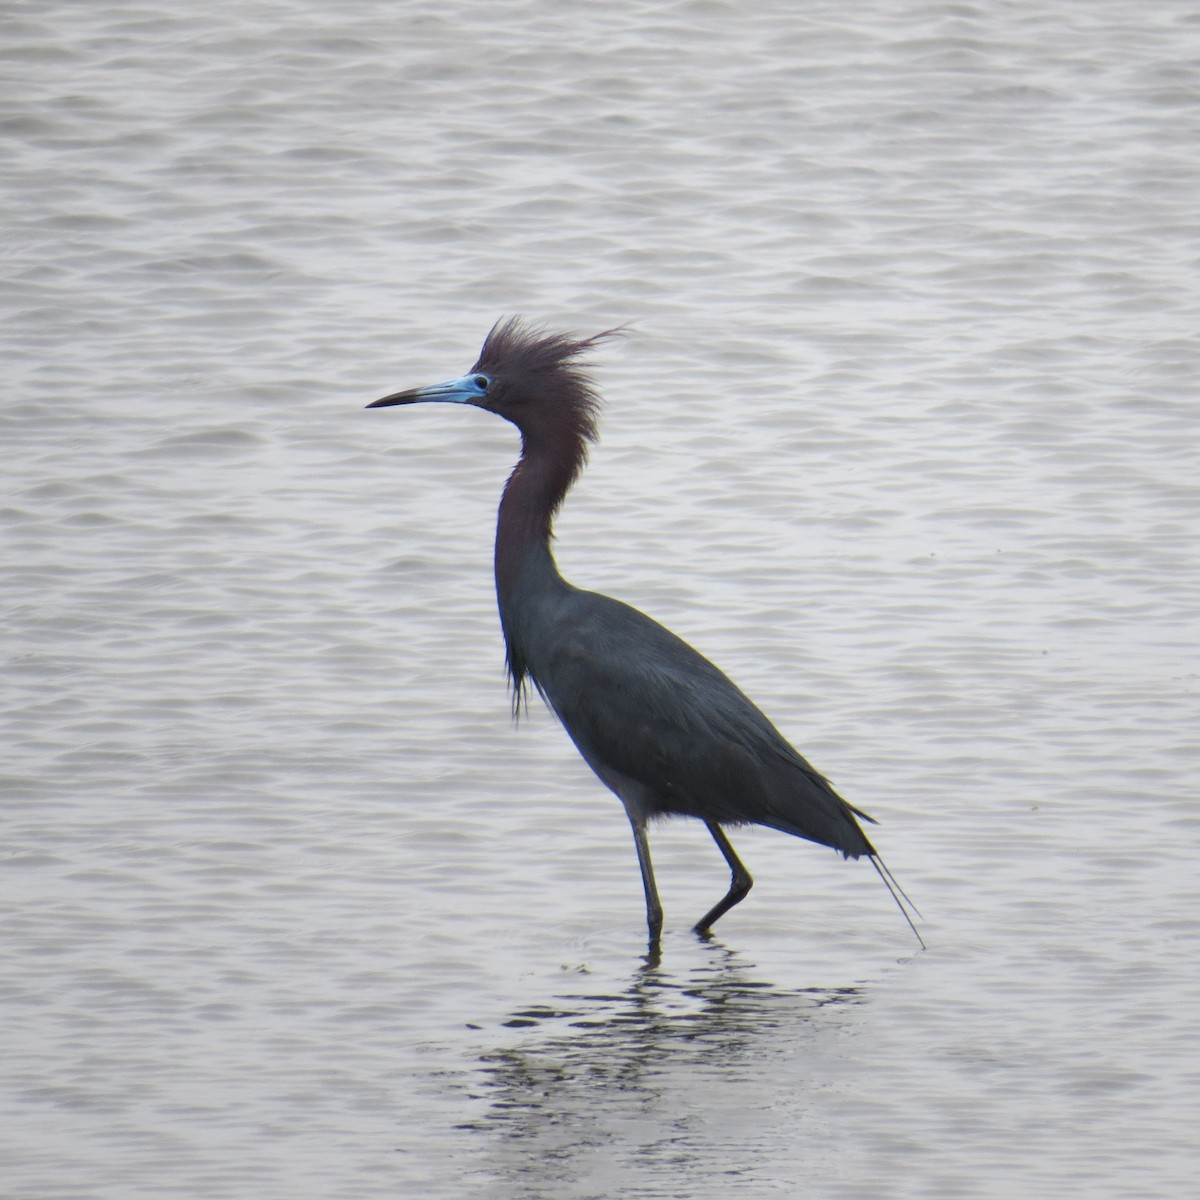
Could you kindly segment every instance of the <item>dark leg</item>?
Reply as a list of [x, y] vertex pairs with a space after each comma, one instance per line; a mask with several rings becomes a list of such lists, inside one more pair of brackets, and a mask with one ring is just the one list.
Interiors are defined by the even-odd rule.
[[663, 912], [656, 886], [646, 831], [646, 821], [638, 818], [630, 817], [644, 887], [650, 947], [653, 952], [659, 945], [663, 921]]
[[707, 934], [715, 922], [731, 908], [745, 898], [753, 886], [753, 879], [736, 854], [731, 844], [718, 824], [707, 820], [706, 825], [730, 868], [732, 875], [731, 884], [728, 892], [694, 927], [696, 933]]

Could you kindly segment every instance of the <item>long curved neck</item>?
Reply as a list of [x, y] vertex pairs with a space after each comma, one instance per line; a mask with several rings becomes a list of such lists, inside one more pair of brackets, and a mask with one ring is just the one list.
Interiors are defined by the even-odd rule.
[[509, 676], [514, 689], [514, 704], [519, 703], [526, 676], [535, 673], [530, 659], [536, 652], [536, 634], [546, 626], [544, 604], [571, 588], [559, 573], [551, 548], [553, 518], [582, 465], [584, 447], [561, 439], [558, 445], [551, 439], [535, 440], [523, 434], [523, 453], [507, 482], [500, 502], [495, 545], [495, 577], [502, 625], [506, 644]]
[[499, 509], [495, 548], [495, 568], [498, 597], [501, 607], [534, 589], [562, 581], [550, 549], [553, 518], [573, 480], [578, 468], [555, 460], [550, 454], [531, 449], [527, 444], [504, 489]]

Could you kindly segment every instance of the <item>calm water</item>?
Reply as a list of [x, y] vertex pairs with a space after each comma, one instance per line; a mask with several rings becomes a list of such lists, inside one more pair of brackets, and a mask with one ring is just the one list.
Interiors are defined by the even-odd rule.
[[[0, 1193], [5, 1199], [328, 1198], [1191, 1197], [1200, 1165], [1200, 921], [1197, 712], [1200, 23], [1193, 5], [935, 3], [446, 3], [68, 5], [7, 5], [2, 48], [3, 647], [0, 852]], [[881, 819], [876, 842], [928, 918], [922, 954], [867, 866], [762, 829], [735, 838], [759, 886], [706, 945], [686, 931], [725, 886], [724, 867], [700, 825], [672, 823], [654, 836], [668, 925], [661, 966], [647, 968], [637, 867], [624, 817], [543, 711], [510, 726], [489, 566], [495, 499], [517, 450], [513, 430], [479, 412], [362, 410], [378, 394], [462, 372], [494, 318], [517, 311], [584, 333], [632, 320], [636, 334], [600, 355], [606, 434], [559, 524], [563, 572], [647, 608], [720, 662], [855, 804]]]

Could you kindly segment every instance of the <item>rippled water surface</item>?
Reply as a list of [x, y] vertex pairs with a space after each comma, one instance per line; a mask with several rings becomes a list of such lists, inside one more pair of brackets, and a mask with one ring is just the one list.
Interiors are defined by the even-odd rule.
[[[264, 3], [70, 5], [49, 1], [4, 8], [0, 97], [3, 643], [0, 857], [0, 1195], [21, 1200], [270, 1197], [1192, 1197], [1200, 1167], [1200, 888], [1197, 884], [1197, 330], [1200, 326], [1200, 21], [1193, 5], [937, 3]], [[759, 886], [705, 944], [687, 930], [725, 886], [724, 867], [701, 826], [681, 821], [654, 831], [668, 929], [661, 964], [647, 965], [637, 867], [624, 816], [543, 711], [511, 727], [489, 565], [495, 501], [518, 448], [511, 428], [475, 410], [362, 410], [378, 394], [461, 373], [493, 319], [515, 311], [585, 334], [630, 320], [635, 332], [598, 355], [605, 437], [558, 523], [563, 573], [645, 607], [722, 664], [850, 799], [880, 820], [876, 842], [925, 915], [923, 954], [866, 865], [763, 829], [734, 838]]]

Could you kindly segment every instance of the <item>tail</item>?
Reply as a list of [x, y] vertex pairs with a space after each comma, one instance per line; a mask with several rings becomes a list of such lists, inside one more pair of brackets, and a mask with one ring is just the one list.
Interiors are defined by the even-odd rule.
[[830, 783], [804, 760], [800, 760], [801, 768], [809, 786], [802, 794], [807, 803], [799, 814], [786, 815], [777, 811], [764, 818], [760, 816], [753, 818], [758, 822], [833, 848], [847, 858], [858, 859], [865, 854], [888, 890], [922, 949], [928, 949], [913, 920], [913, 915], [923, 920], [919, 909], [907, 895], [868, 838], [859, 821], [874, 825], [878, 823], [873, 817], [852, 805], [839, 795]]
[[909, 910], [923, 921], [923, 916], [915, 904], [900, 885], [880, 855], [872, 847], [869, 853], [871, 864], [889, 892], [923, 950], [927, 948], [925, 943], [917, 929]]
[[[875, 819], [843, 800], [842, 802], [848, 810], [865, 847], [863, 851], [869, 858], [872, 866], [886, 887], [923, 950], [928, 948], [918, 931], [910, 912], [923, 921], [920, 911], [895, 878], [890, 869], [853, 818], [857, 817], [871, 824], [878, 824]], [[858, 858], [861, 855], [842, 849], [843, 856]]]

